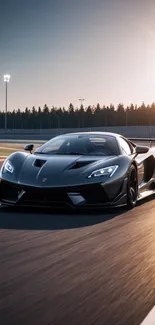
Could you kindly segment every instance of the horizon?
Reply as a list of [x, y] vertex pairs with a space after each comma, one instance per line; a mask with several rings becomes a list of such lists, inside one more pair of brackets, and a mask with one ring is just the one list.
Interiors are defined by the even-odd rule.
[[[73, 106], [73, 110], [80, 110], [81, 108], [85, 110], [86, 111], [89, 107], [92, 111], [92, 112], [98, 108], [98, 104], [99, 105], [99, 109], [103, 110], [110, 109], [112, 106], [116, 112], [118, 110], [120, 106], [123, 107], [124, 111], [129, 110], [127, 109], [133, 108], [134, 110], [139, 109], [144, 106], [147, 110], [148, 106], [150, 109], [153, 105], [155, 108], [155, 101], [149, 104], [143, 102], [139, 105], [135, 104], [131, 102], [129, 105], [125, 105], [122, 103], [121, 102], [116, 105], [115, 105], [112, 103], [111, 103], [107, 105], [100, 105], [100, 103], [98, 103], [95, 105], [91, 105], [91, 104], [86, 106], [83, 104], [78, 105], [80, 106], [74, 106], [74, 104], [73, 103], [69, 103], [69, 105], [65, 107], [64, 105], [62, 106], [55, 106], [51, 105], [51, 106], [46, 103], [42, 106], [40, 106], [40, 105], [36, 107], [37, 106], [32, 105], [32, 107], [26, 107], [22, 109], [19, 107], [13, 110], [8, 110], [7, 113], [12, 113], [15, 111], [16, 113], [19, 109], [20, 112], [24, 112], [28, 109], [31, 113], [34, 108], [37, 112], [40, 108], [42, 112], [46, 106], [49, 110], [54, 110], [56, 111], [65, 109], [65, 111], [68, 111], [71, 105]], [[5, 109], [0, 109], [0, 113], [5, 113]]]

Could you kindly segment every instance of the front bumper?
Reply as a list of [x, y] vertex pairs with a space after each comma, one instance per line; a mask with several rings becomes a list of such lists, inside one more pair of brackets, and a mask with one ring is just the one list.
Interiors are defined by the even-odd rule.
[[68, 207], [75, 208], [79, 207], [106, 206], [114, 206], [126, 204], [126, 179], [116, 181], [111, 184], [103, 184], [101, 183], [67, 187], [52, 188], [36, 187], [28, 186], [20, 184], [16, 184], [0, 179], [0, 202], [7, 205], [27, 206], [46, 207]]

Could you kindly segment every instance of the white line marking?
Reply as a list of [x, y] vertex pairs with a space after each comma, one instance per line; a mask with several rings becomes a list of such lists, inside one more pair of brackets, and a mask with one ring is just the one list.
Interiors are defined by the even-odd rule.
[[141, 324], [142, 325], [155, 325], [155, 305], [148, 315]]

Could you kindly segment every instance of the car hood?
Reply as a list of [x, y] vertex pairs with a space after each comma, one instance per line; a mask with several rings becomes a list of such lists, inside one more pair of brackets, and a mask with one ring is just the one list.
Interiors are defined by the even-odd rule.
[[23, 157], [25, 158], [19, 168], [15, 167], [16, 162], [15, 155], [12, 163], [15, 168], [14, 176], [9, 174], [9, 181], [12, 176], [12, 181], [17, 182], [21, 184], [33, 186], [53, 187], [58, 186], [66, 186], [84, 184], [90, 183], [92, 180], [87, 178], [90, 173], [95, 170], [111, 164], [117, 157], [109, 157], [98, 156], [100, 157], [93, 156], [67, 155], [55, 155], [51, 156], [45, 155], [30, 155], [32, 154]]

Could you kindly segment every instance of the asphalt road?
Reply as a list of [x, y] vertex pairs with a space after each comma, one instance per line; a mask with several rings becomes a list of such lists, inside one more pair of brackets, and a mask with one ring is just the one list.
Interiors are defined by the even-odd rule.
[[139, 325], [155, 304], [155, 196], [150, 199], [140, 203], [134, 210], [126, 212], [122, 209], [112, 211], [84, 213], [75, 213], [34, 210], [11, 210], [0, 208], [0, 324], [5, 325], [78, 325]]
[[0, 324], [5, 325], [78, 325], [139, 325], [155, 304], [155, 195], [149, 199], [142, 202], [133, 210], [126, 212], [122, 209], [84, 213], [60, 212], [37, 210], [23, 210], [0, 208]]

